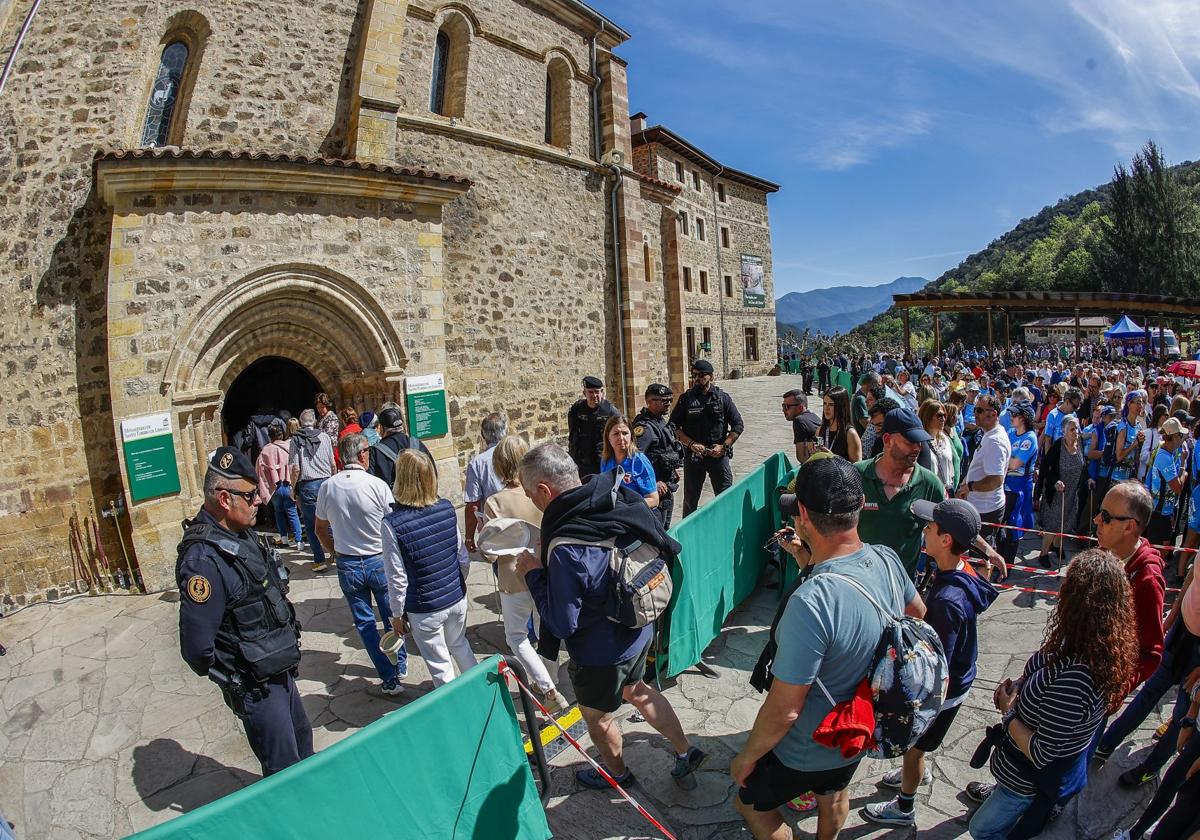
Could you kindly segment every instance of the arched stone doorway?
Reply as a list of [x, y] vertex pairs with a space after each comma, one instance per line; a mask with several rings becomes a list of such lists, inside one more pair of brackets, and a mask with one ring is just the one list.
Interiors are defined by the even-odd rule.
[[313, 407], [315, 395], [322, 390], [322, 386], [304, 366], [282, 356], [268, 356], [252, 362], [234, 380], [224, 397], [222, 405], [222, 427], [226, 441], [232, 441], [237, 431], [243, 429], [253, 416], [265, 414], [298, 417], [303, 409]]

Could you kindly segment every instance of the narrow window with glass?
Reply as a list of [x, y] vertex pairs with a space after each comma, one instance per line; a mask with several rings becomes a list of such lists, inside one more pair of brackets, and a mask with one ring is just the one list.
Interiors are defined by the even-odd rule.
[[169, 145], [172, 122], [179, 99], [189, 53], [188, 46], [181, 41], [174, 41], [164, 48], [149, 99], [141, 141], [141, 147], [155, 147]]
[[446, 32], [440, 31], [436, 37], [433, 64], [430, 103], [430, 110], [435, 113], [447, 116], [446, 101], [446, 91], [450, 54], [450, 38]]

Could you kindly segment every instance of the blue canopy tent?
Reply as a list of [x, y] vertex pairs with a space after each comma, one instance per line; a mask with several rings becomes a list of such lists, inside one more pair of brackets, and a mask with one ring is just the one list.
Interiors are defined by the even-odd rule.
[[1110, 341], [1124, 341], [1137, 340], [1145, 342], [1146, 329], [1139, 326], [1128, 317], [1123, 315], [1114, 325], [1104, 332], [1104, 337]]

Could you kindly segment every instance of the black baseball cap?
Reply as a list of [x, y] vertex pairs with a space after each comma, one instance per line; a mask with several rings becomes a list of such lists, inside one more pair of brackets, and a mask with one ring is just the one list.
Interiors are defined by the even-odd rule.
[[916, 413], [906, 408], [896, 408], [891, 410], [885, 415], [882, 428], [884, 434], [898, 433], [904, 435], [905, 439], [913, 443], [918, 443], [932, 441], [932, 437], [925, 429]]
[[845, 514], [861, 510], [864, 500], [862, 478], [857, 469], [847, 460], [825, 453], [818, 453], [804, 463], [797, 474], [794, 494], [783, 494], [780, 503], [782, 512], [789, 516], [797, 516], [799, 505], [810, 511], [828, 514]]
[[600, 378], [593, 376], [585, 376], [582, 381], [583, 387], [591, 389], [602, 388], [604, 387], [603, 382]]
[[911, 503], [910, 510], [913, 515], [922, 520], [936, 523], [944, 532], [949, 533], [958, 544], [967, 547], [971, 546], [979, 535], [982, 526], [981, 517], [975, 508], [967, 501], [956, 498], [948, 498], [936, 504], [928, 500], [916, 500]]
[[388, 408], [379, 413], [378, 418], [378, 427], [384, 431], [391, 430], [403, 427], [403, 418], [399, 409], [395, 408]]
[[209, 462], [208, 469], [227, 479], [242, 479], [252, 481], [257, 483], [258, 477], [255, 470], [248, 457], [240, 450], [234, 447], [224, 446], [216, 450]]
[[668, 398], [673, 396], [673, 391], [669, 386], [659, 383], [652, 383], [647, 388], [645, 392], [645, 397], [651, 397]]
[[714, 369], [711, 363], [704, 359], [698, 359], [692, 363], [691, 370], [703, 374], [710, 375], [714, 373]]

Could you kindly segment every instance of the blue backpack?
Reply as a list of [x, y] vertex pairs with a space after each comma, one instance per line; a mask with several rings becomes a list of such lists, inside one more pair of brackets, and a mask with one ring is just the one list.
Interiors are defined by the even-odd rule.
[[[874, 745], [867, 750], [872, 757], [891, 758], [900, 756], [913, 746], [937, 716], [945, 699], [949, 676], [948, 665], [941, 641], [933, 627], [922, 620], [907, 616], [890, 614], [857, 580], [837, 573], [828, 573], [830, 577], [845, 581], [868, 599], [878, 612], [884, 624], [880, 640], [866, 675], [872, 691], [875, 720]], [[893, 602], [896, 598], [894, 574], [890, 568], [887, 573]], [[835, 704], [819, 678], [816, 683], [830, 703]]]

